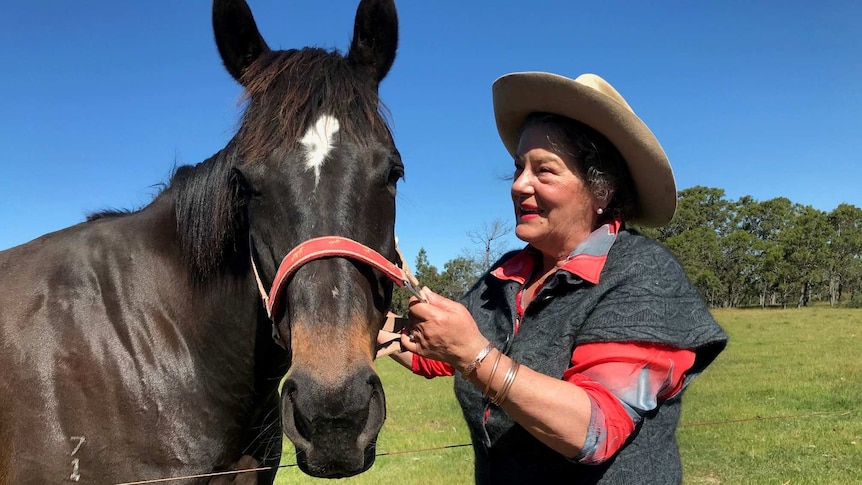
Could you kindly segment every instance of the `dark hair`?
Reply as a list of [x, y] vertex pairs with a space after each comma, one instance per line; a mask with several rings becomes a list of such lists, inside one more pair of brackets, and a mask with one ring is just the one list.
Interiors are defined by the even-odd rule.
[[550, 113], [531, 113], [522, 125], [521, 132], [531, 125], [543, 125], [549, 127], [548, 141], [558, 154], [567, 156], [576, 161], [575, 173], [581, 177], [596, 198], [605, 198], [613, 194], [601, 219], [620, 217], [624, 222], [631, 219], [637, 212], [637, 194], [625, 160], [614, 145], [604, 136], [589, 126], [574, 119]]

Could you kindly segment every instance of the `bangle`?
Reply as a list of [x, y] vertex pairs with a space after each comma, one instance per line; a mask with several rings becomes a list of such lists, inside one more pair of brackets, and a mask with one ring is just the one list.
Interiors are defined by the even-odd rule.
[[495, 347], [490, 341], [477, 355], [475, 358], [461, 373], [462, 378], [466, 380], [471, 373], [475, 370], [478, 365]]
[[489, 377], [485, 387], [483, 391], [483, 397], [488, 397], [491, 385], [501, 358], [503, 354], [498, 349], [498, 354], [497, 358], [496, 358]]
[[493, 397], [492, 402], [494, 405], [499, 406], [504, 402], [516, 377], [518, 371], [520, 367], [519, 363], [513, 361], [504, 378], [504, 381], [501, 390]]

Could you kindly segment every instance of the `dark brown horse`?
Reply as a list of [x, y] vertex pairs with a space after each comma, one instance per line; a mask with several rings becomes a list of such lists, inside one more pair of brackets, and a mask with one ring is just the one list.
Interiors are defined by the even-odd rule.
[[[394, 228], [396, 183], [403, 175], [403, 165], [379, 106], [378, 86], [393, 64], [397, 43], [397, 18], [392, 0], [363, 0], [358, 7], [352, 43], [346, 55], [314, 48], [272, 52], [264, 42], [247, 5], [241, 0], [214, 0], [213, 21], [217, 46], [227, 71], [244, 86], [247, 105], [237, 134], [222, 150], [196, 166], [180, 167], [152, 203], [137, 212], [95, 214], [85, 222], [0, 253], [0, 484], [112, 483], [205, 473], [249, 466], [274, 466], [280, 462], [282, 429], [296, 445], [298, 464], [306, 473], [327, 478], [358, 474], [373, 464], [376, 438], [386, 416], [383, 389], [373, 369], [374, 340], [390, 302], [393, 284], [383, 273], [359, 261], [335, 256], [310, 260], [285, 280], [271, 320], [258, 290], [257, 275], [267, 290], [286, 254], [308, 239], [331, 235], [351, 238], [395, 262]], [[274, 470], [241, 476], [259, 483], [272, 483]], [[280, 412], [277, 388], [286, 373]], [[274, 324], [283, 348], [271, 336]]]

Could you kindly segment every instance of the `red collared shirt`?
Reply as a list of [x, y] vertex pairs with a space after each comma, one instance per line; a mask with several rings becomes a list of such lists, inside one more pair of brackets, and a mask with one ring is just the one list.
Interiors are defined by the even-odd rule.
[[[644, 414], [656, 408], [659, 402], [673, 396], [682, 390], [685, 372], [693, 366], [695, 355], [693, 351], [651, 344], [610, 342], [579, 345], [574, 350], [571, 360], [571, 367], [565, 371], [562, 379], [582, 388], [591, 400], [591, 418], [585, 444], [576, 461], [588, 464], [602, 463], [613, 456], [626, 441]], [[604, 225], [592, 233], [579, 245], [560, 269], [576, 275], [593, 284], [597, 283], [620, 225], [619, 221]], [[494, 277], [518, 282], [521, 286], [516, 303], [520, 321], [524, 311], [522, 304], [525, 284], [532, 274], [536, 261], [531, 251], [526, 248], [491, 273]], [[448, 364], [414, 355], [412, 365], [413, 372], [429, 378], [454, 375], [454, 369]]]

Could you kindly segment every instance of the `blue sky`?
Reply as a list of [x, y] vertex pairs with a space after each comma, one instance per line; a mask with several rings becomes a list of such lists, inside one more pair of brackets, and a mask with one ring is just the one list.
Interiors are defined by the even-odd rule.
[[[391, 113], [395, 139], [406, 165], [406, 181], [399, 186], [396, 231], [409, 260], [424, 246], [436, 266], [475, 247], [465, 233], [495, 219], [512, 220], [508, 181], [512, 163], [496, 134], [489, 88], [496, 77], [511, 71], [544, 70], [574, 77], [585, 72], [596, 72], [614, 85], [657, 136], [670, 157], [679, 189], [700, 185], [725, 189], [730, 200], [749, 194], [759, 201], [781, 196], [828, 212], [844, 201], [862, 208], [862, 122], [862, 38], [859, 27], [862, 3], [856, 1], [584, 2], [569, 0], [494, 1], [404, 0], [397, 2], [402, 35], [397, 59], [380, 92]], [[42, 0], [6, 1], [0, 7], [0, 89], [4, 96], [0, 109], [0, 250], [82, 221], [87, 213], [105, 208], [138, 208], [150, 201], [176, 164], [197, 164], [223, 147], [237, 128], [239, 87], [223, 69], [214, 44], [210, 22], [210, 2], [151, 0], [144, 2]], [[357, 2], [337, 0], [250, 0], [259, 28], [273, 49], [310, 45], [347, 50]]]

